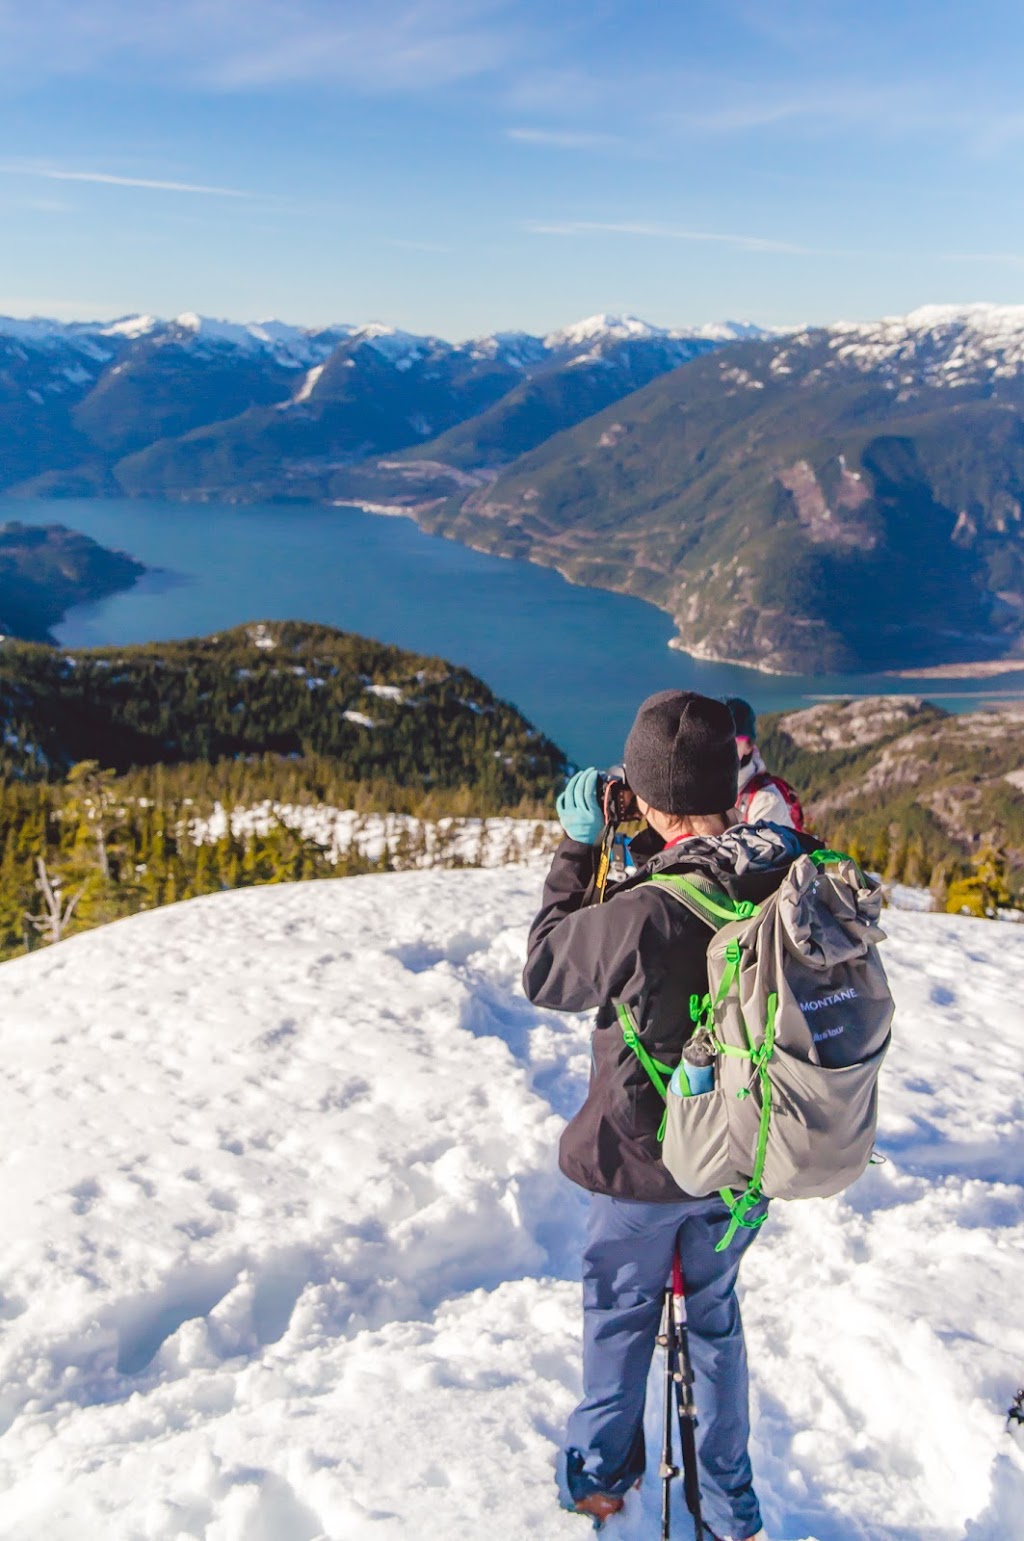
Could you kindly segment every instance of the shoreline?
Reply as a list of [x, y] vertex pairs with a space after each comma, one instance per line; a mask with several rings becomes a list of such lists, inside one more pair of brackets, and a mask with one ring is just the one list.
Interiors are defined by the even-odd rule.
[[[428, 526], [421, 521], [444, 500], [429, 499], [408, 503], [386, 502], [350, 497], [346, 498], [300, 500], [310, 506], [325, 508], [349, 508], [376, 516], [407, 519], [425, 534], [446, 540], [489, 557], [520, 561], [555, 572], [566, 582], [575, 587], [619, 595], [650, 607], [668, 620], [675, 630], [665, 644], [668, 651], [680, 653], [695, 662], [739, 668], [771, 680], [801, 679], [813, 682], [815, 675], [776, 668], [748, 659], [719, 656], [709, 650], [688, 648], [681, 639], [674, 614], [650, 598], [623, 587], [585, 583], [568, 572], [546, 552], [525, 556], [512, 555]], [[1024, 672], [1024, 657], [880, 670], [874, 676], [877, 680], [940, 681], [981, 681]], [[57, 627], [65, 621], [68, 610], [109, 596], [110, 591], [72, 602], [52, 624]], [[180, 502], [188, 504], [212, 502], [212, 498], [159, 499], [145, 496], [138, 502]], [[141, 564], [143, 570], [123, 586], [129, 590], [142, 579], [164, 571]], [[228, 507], [245, 507], [249, 500], [218, 494]], [[849, 695], [869, 693], [852, 685], [853, 675]], [[101, 496], [94, 501], [136, 501], [131, 499], [109, 499]], [[124, 551], [111, 551], [111, 555], [119, 555], [135, 561]], [[25, 500], [49, 505], [52, 499]], [[838, 699], [831, 693], [823, 698]]]
[[1024, 658], [937, 665], [882, 671], [885, 678], [934, 680], [949, 679], [983, 679], [1024, 672]]
[[[555, 561], [543, 560], [536, 556], [514, 557], [442, 531], [425, 528], [419, 517], [437, 507], [444, 499], [427, 500], [414, 503], [380, 503], [352, 498], [332, 500], [330, 506], [355, 508], [374, 515], [408, 518], [425, 534], [449, 540], [485, 555], [513, 561], [519, 560], [557, 572], [565, 581], [576, 587], [597, 589], [636, 600], [667, 616], [674, 628], [679, 626], [672, 612], [653, 601], [626, 588], [582, 583]], [[1024, 671], [1024, 658], [1017, 660], [994, 660], [877, 671], [877, 679], [938, 680], [981, 680]], [[796, 670], [783, 670], [750, 660], [730, 657], [686, 647], [677, 628], [666, 644], [668, 650], [682, 653], [697, 663], [719, 664], [749, 670], [772, 679], [811, 679], [815, 677]]]
[[[413, 504], [385, 504], [354, 499], [333, 499], [329, 506], [355, 508], [367, 513], [389, 517], [407, 517], [425, 534], [451, 541], [483, 555], [511, 561], [521, 561], [556, 572], [568, 583], [575, 587], [615, 594], [646, 604], [666, 617], [674, 627], [678, 625], [672, 613], [654, 601], [624, 588], [583, 583], [553, 561], [545, 561], [533, 556], [518, 557], [477, 544], [464, 538], [424, 527], [417, 516], [437, 506], [437, 502]], [[684, 644], [677, 629], [665, 645], [668, 650], [682, 653], [696, 662], [727, 665], [747, 669], [772, 678], [811, 678], [796, 671], [784, 671], [746, 660], [717, 656], [709, 652], [694, 652]]]

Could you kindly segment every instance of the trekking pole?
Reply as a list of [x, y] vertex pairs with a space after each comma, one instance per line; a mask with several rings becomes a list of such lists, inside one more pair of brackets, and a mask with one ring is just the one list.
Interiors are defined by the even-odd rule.
[[701, 1497], [695, 1435], [698, 1424], [693, 1392], [693, 1372], [689, 1349], [685, 1286], [678, 1246], [673, 1257], [671, 1291], [670, 1330], [673, 1341], [674, 1372], [673, 1377], [680, 1434], [684, 1495], [687, 1507], [693, 1519], [697, 1541], [704, 1541], [704, 1529], [701, 1510]]
[[1024, 1428], [1024, 1386], [1016, 1392], [1006, 1416], [1006, 1431], [1015, 1432], [1014, 1426]]
[[673, 1305], [672, 1286], [665, 1288], [662, 1330], [657, 1339], [658, 1345], [665, 1348], [666, 1355], [665, 1362], [662, 1453], [659, 1474], [662, 1484], [661, 1541], [670, 1541], [671, 1519], [671, 1482], [679, 1473], [679, 1468], [673, 1464], [672, 1456], [673, 1404], [676, 1368], [676, 1362], [672, 1324]]

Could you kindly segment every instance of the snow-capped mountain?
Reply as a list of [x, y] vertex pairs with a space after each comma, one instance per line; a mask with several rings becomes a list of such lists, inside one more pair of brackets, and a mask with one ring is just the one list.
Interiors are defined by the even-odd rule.
[[[94, 323], [0, 317], [0, 345], [50, 351], [66, 345], [102, 361], [112, 358], [123, 345], [147, 338], [262, 353], [309, 367], [346, 341], [368, 343], [397, 367], [406, 359], [446, 353], [513, 363], [525, 368], [586, 355], [622, 344], [706, 341], [721, 344], [786, 336], [745, 321], [724, 321], [689, 327], [659, 327], [632, 315], [598, 314], [540, 336], [521, 331], [499, 332], [456, 344], [434, 336], [415, 334], [377, 322], [304, 328], [273, 319], [240, 323], [185, 312], [167, 321], [145, 313]], [[989, 371], [1002, 378], [1018, 372], [1024, 364], [1024, 307], [979, 303], [960, 305], [926, 305], [907, 314], [871, 322], [839, 322], [824, 328], [804, 328], [785, 337], [788, 349], [806, 349], [824, 337], [837, 358], [867, 372], [880, 368], [904, 369], [935, 384], [959, 384]]]
[[[787, 670], [855, 670], [990, 658], [1024, 645], [1024, 435], [1024, 306], [926, 306], [905, 317], [774, 334], [740, 321], [687, 330], [656, 327], [633, 316], [597, 315], [541, 336], [503, 332], [457, 344], [375, 323], [309, 331], [276, 322], [234, 324], [185, 314], [168, 323], [141, 316], [106, 324], [0, 323], [0, 491], [254, 501], [269, 498], [356, 502], [411, 511], [428, 527], [491, 549], [553, 563], [570, 577], [636, 592], [669, 610], [691, 652]], [[818, 596], [839, 588], [856, 600], [824, 612]]]
[[1018, 377], [1024, 368], [1024, 307], [977, 304], [961, 306], [928, 305], [901, 317], [886, 318], [874, 324], [838, 324], [831, 329], [830, 345], [838, 358], [865, 372], [878, 371], [891, 377], [902, 376], [900, 383], [957, 386], [991, 382]]
[[7, 341], [35, 350], [53, 350], [65, 345], [92, 352], [93, 356], [105, 361], [114, 357], [125, 344], [147, 339], [175, 344], [193, 343], [197, 351], [208, 351], [212, 348], [232, 348], [251, 353], [263, 352], [296, 366], [327, 356], [333, 347], [357, 328], [344, 325], [334, 325], [318, 329], [303, 329], [274, 319], [258, 322], [236, 323], [185, 312], [167, 321], [148, 314], [129, 315], [108, 323], [62, 323], [37, 317], [26, 320], [0, 316], [0, 344]]
[[546, 334], [543, 340], [545, 347], [552, 352], [571, 351], [603, 342], [673, 337], [683, 334], [654, 326], [632, 315], [620, 316], [602, 313]]
[[[874, 322], [838, 322], [828, 327], [808, 328], [780, 336], [768, 367], [777, 376], [810, 371], [849, 369], [876, 377], [889, 388], [942, 388], [977, 387], [997, 390], [1001, 381], [1018, 381], [1024, 372], [1024, 307], [977, 303], [962, 305], [926, 305], [903, 316], [886, 317]], [[809, 383], [813, 384], [822, 377], [817, 371]]]
[[625, 341], [690, 341], [697, 339], [720, 342], [742, 340], [769, 335], [765, 330], [751, 323], [730, 321], [707, 324], [692, 328], [666, 328], [655, 326], [632, 315], [614, 315], [601, 313], [547, 334], [543, 340], [544, 347], [551, 353], [570, 353]]
[[493, 359], [522, 370], [526, 370], [542, 362], [546, 354], [545, 342], [543, 338], [521, 331], [496, 332], [474, 340], [466, 345], [474, 357]]
[[659, 602], [676, 620], [682, 645], [697, 656], [750, 663], [785, 672], [863, 672], [922, 664], [964, 663], [1024, 654], [1024, 306], [925, 307], [902, 317], [736, 341], [653, 378], [648, 385], [498, 468], [486, 489], [447, 489], [447, 499], [422, 515], [427, 527], [502, 552], [550, 563], [578, 583], [597, 582]]
[[[0, 490], [224, 495], [232, 498], [268, 492], [262, 462], [294, 491], [295, 466], [302, 472], [424, 443], [487, 410], [523, 382], [569, 367], [600, 371], [600, 380], [566, 391], [576, 404], [554, 409], [549, 430], [564, 426], [726, 338], [719, 328], [714, 338], [652, 327], [633, 318], [596, 317], [543, 338], [516, 331], [455, 343], [374, 322], [302, 329], [277, 320], [237, 323], [185, 312], [167, 321], [140, 313], [109, 322], [75, 323], [0, 318]], [[144, 464], [120, 462], [152, 450]]]
[[[99, 327], [100, 335], [133, 338], [146, 335], [158, 329], [163, 324], [157, 317], [147, 314], [133, 314]], [[6, 324], [0, 321], [0, 330]]]
[[[6, 1541], [178, 1541], [187, 1536], [233, 1541], [447, 1541], [493, 1533], [504, 1541], [577, 1541], [582, 1520], [559, 1510], [553, 1477], [557, 1439], [579, 1391], [579, 1259], [586, 1200], [557, 1173], [556, 1140], [587, 1084], [590, 1024], [529, 1006], [518, 983], [527, 926], [540, 897], [540, 873], [507, 867], [498, 872], [427, 871], [240, 890], [151, 911], [0, 966], [2, 1180], [0, 1529]], [[885, 959], [897, 1001], [896, 1033], [881, 1081], [879, 1147], [886, 1159], [839, 1199], [775, 1204], [740, 1276], [752, 1376], [753, 1458], [768, 1534], [780, 1541], [999, 1541], [1019, 1533], [1024, 1454], [1004, 1429], [1024, 1360], [1018, 1289], [1024, 1226], [1018, 1148], [1024, 959], [996, 923], [888, 911]], [[656, 1464], [607, 1531], [619, 1541], [645, 1541], [658, 1530], [659, 1487]], [[648, 1449], [659, 1449], [660, 1353], [648, 1396]]]
[[[266, 353], [280, 363], [306, 367], [326, 359], [337, 344], [357, 329], [343, 325], [334, 325], [321, 329], [303, 329], [275, 320], [237, 324], [184, 312], [167, 325], [166, 335], [179, 340], [191, 336], [200, 348], [223, 347]], [[160, 328], [150, 328], [149, 336]]]
[[417, 353], [444, 351], [519, 362], [523, 367], [547, 359], [555, 361], [600, 347], [626, 341], [702, 339], [723, 342], [765, 333], [748, 323], [714, 323], [693, 328], [659, 328], [632, 316], [598, 315], [539, 337], [522, 331], [498, 332], [466, 342], [451, 343], [437, 337], [410, 333], [378, 322], [358, 324], [333, 324], [319, 328], [300, 328], [275, 319], [241, 323], [185, 312], [166, 320], [148, 314], [128, 315], [111, 322], [59, 322], [44, 318], [0, 318], [0, 339], [39, 349], [51, 349], [64, 344], [96, 344], [107, 350], [144, 338], [179, 342], [189, 338], [199, 347], [218, 346], [271, 354], [279, 358], [307, 364], [321, 360], [339, 343], [347, 339], [369, 343], [395, 364]]

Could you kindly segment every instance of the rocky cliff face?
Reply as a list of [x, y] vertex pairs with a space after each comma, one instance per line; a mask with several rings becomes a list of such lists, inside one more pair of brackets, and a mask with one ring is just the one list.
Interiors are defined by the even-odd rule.
[[682, 646], [704, 658], [736, 659], [778, 671], [828, 672], [976, 660], [1024, 651], [1024, 310], [971, 306], [963, 311], [929, 309], [872, 327], [839, 327], [746, 343], [688, 364], [513, 463], [485, 490], [451, 501], [431, 517], [434, 526], [461, 538], [554, 564], [578, 581], [606, 583], [653, 600], [674, 616]]
[[926, 882], [931, 869], [965, 860], [990, 846], [1004, 849], [1016, 890], [1024, 892], [1024, 703], [953, 716], [916, 697], [878, 697], [823, 703], [803, 711], [764, 718], [761, 743], [769, 766], [787, 777], [800, 791], [811, 826], [826, 838], [858, 843], [863, 857], [881, 869], [891, 857], [904, 861], [911, 846], [917, 851], [915, 882]]

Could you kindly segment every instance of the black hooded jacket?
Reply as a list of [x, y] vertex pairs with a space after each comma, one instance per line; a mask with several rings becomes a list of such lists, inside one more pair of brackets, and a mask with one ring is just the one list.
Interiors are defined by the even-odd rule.
[[592, 1192], [645, 1201], [676, 1202], [687, 1198], [662, 1164], [657, 1134], [663, 1111], [662, 1099], [636, 1056], [624, 1041], [614, 1005], [620, 1001], [632, 1006], [644, 1046], [652, 1057], [674, 1067], [691, 1032], [690, 998], [706, 994], [708, 928], [658, 885], [644, 880], [657, 872], [703, 872], [733, 898], [759, 902], [777, 889], [793, 861], [804, 852], [820, 848], [820, 842], [783, 827], [736, 825], [718, 837], [693, 837], [661, 851], [611, 891], [603, 904], [583, 906], [594, 868], [595, 848], [565, 839], [556, 852], [545, 885], [542, 907], [531, 928], [523, 984], [529, 1000], [554, 1010], [579, 1011], [597, 1007], [590, 1085], [584, 1105], [567, 1126], [560, 1141], [560, 1167], [571, 1180]]

